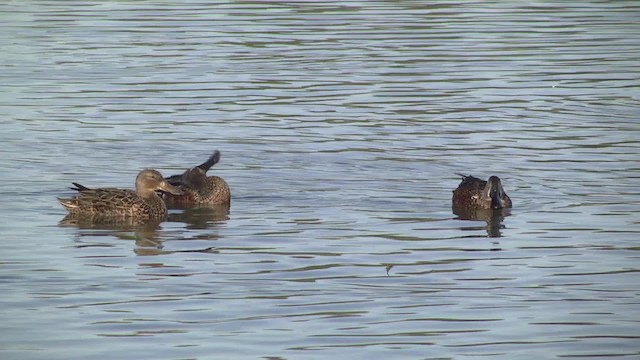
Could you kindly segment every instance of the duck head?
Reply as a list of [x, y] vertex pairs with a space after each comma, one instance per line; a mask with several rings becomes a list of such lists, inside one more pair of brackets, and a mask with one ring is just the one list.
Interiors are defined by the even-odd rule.
[[204, 187], [206, 180], [206, 174], [208, 170], [220, 160], [220, 153], [217, 149], [208, 159], [207, 161], [195, 167], [187, 169], [184, 173], [177, 175], [173, 175], [165, 179], [171, 184], [178, 186], [182, 185], [194, 189], [198, 189]]
[[206, 171], [204, 171], [199, 167], [194, 167], [187, 170], [182, 174], [181, 179], [181, 183], [190, 188], [194, 189], [198, 189], [203, 187], [206, 181]]
[[141, 195], [144, 195], [152, 193], [156, 191], [162, 191], [170, 193], [176, 195], [182, 195], [183, 191], [176, 187], [170, 184], [162, 176], [158, 171], [151, 169], [143, 169], [138, 175], [136, 179], [136, 192]]
[[490, 208], [494, 209], [511, 208], [511, 201], [507, 194], [502, 186], [500, 178], [496, 176], [491, 176], [488, 180], [482, 192], [482, 197], [481, 199], [483, 202], [490, 203]]

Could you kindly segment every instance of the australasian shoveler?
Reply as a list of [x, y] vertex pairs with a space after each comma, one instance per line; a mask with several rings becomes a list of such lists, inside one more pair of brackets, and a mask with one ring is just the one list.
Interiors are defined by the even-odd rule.
[[487, 181], [468, 175], [457, 174], [462, 176], [462, 181], [457, 188], [453, 191], [452, 206], [455, 209], [493, 209], [512, 208], [512, 202], [502, 186], [500, 178], [496, 176], [491, 176]]
[[184, 194], [178, 195], [167, 192], [163, 192], [163, 198], [169, 208], [183, 208], [202, 207], [222, 205], [230, 205], [231, 196], [229, 187], [225, 180], [217, 176], [206, 176], [207, 171], [220, 160], [220, 152], [216, 150], [210, 158], [204, 163], [186, 170], [183, 174], [175, 175], [165, 178], [169, 183], [181, 189]]
[[69, 216], [88, 217], [97, 219], [130, 218], [138, 220], [156, 220], [163, 219], [167, 214], [167, 207], [156, 191], [162, 191], [178, 195], [182, 194], [182, 190], [170, 184], [158, 171], [151, 169], [143, 169], [136, 178], [136, 191], [113, 188], [99, 188], [91, 189], [74, 182], [75, 187], [71, 189], [78, 191], [77, 197], [69, 198], [58, 198], [59, 201], [69, 213]]

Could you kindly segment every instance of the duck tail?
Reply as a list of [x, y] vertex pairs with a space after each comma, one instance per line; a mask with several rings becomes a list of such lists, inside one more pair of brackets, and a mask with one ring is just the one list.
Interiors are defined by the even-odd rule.
[[209, 159], [205, 162], [199, 165], [198, 168], [199, 168], [205, 173], [214, 165], [219, 162], [220, 158], [220, 152], [216, 149]]
[[74, 182], [71, 183], [76, 187], [69, 187], [69, 189], [77, 191], [83, 191], [90, 190], [90, 188], [84, 186], [78, 183]]

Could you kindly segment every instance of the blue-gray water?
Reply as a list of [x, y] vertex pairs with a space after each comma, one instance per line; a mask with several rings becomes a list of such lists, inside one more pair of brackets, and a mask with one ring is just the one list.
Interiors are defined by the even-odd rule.
[[[15, 1], [0, 3], [0, 199], [0, 358], [5, 359], [467, 359], [640, 358], [640, 180], [640, 5], [632, 1], [547, 2], [437, 2], [415, 1], [357, 2]], [[71, 195], [70, 183], [131, 188], [138, 170], [153, 166], [167, 176], [203, 162], [215, 148], [222, 152], [222, 160], [210, 172], [225, 178], [233, 191], [229, 215], [174, 211], [158, 229], [80, 228], [58, 224], [65, 214], [55, 197]], [[501, 177], [515, 207], [499, 227], [455, 218], [450, 209], [451, 191], [460, 181], [456, 173]]]

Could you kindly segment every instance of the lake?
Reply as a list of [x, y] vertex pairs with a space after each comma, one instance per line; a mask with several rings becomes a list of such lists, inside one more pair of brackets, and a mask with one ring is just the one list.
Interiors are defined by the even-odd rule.
[[[640, 358], [640, 27], [640, 4], [632, 1], [546, 2], [305, 1], [13, 1], [0, 3], [0, 124], [1, 205], [0, 210], [0, 359], [521, 359]], [[168, 176], [204, 162], [217, 148], [223, 157], [208, 173], [224, 177], [232, 191], [230, 211], [172, 210], [166, 222], [150, 227], [76, 226], [63, 223], [65, 212], [55, 198], [72, 196], [71, 181], [91, 187], [133, 188], [136, 173], [149, 166]], [[451, 192], [461, 182], [458, 173], [480, 177], [499, 176], [515, 207], [498, 220], [463, 219], [451, 212]]]

